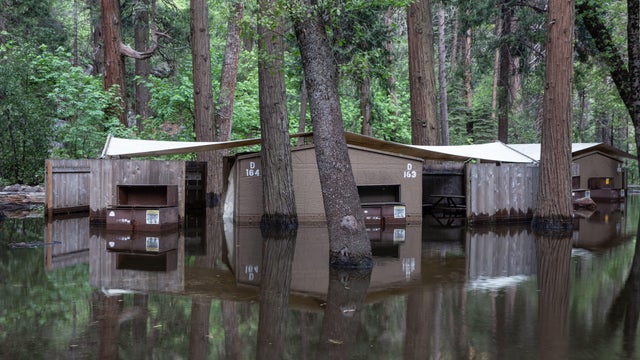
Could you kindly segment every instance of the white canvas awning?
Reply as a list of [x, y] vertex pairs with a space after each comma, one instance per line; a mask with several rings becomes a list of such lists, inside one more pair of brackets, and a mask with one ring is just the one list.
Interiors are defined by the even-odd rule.
[[179, 154], [226, 149], [243, 146], [255, 145], [261, 143], [261, 139], [251, 139], [220, 142], [193, 142], [171, 141], [143, 140], [118, 138], [109, 135], [106, 142], [101, 156], [102, 158], [123, 157], [133, 157], [154, 156]]
[[[538, 163], [540, 158], [540, 144], [505, 144], [499, 141], [483, 144], [444, 146], [428, 146], [410, 145], [387, 141], [345, 131], [345, 140], [349, 144], [372, 149], [432, 160], [459, 161], [466, 161], [472, 159], [491, 162], [520, 163]], [[217, 150], [260, 144], [262, 140], [258, 138], [220, 142], [187, 142], [126, 139], [108, 136], [101, 158], [118, 157], [132, 157], [155, 156]], [[593, 151], [598, 151], [617, 157], [635, 158], [634, 156], [608, 145], [601, 143], [574, 143], [571, 148], [574, 156]], [[291, 134], [291, 137], [313, 137], [312, 133]]]

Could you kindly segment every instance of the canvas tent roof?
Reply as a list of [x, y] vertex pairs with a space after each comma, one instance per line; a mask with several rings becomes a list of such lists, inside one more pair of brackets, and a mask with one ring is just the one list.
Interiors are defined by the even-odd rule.
[[[540, 144], [505, 144], [499, 141], [483, 144], [448, 146], [427, 146], [409, 145], [378, 139], [349, 132], [345, 132], [345, 139], [349, 144], [377, 150], [434, 160], [461, 161], [466, 161], [470, 159], [477, 159], [481, 161], [516, 163], [530, 163], [539, 161], [540, 153]], [[106, 141], [101, 157], [137, 157], [167, 155], [216, 150], [260, 144], [260, 138], [220, 142], [189, 142], [125, 139], [109, 136]], [[573, 154], [597, 150], [616, 156], [633, 158], [633, 156], [610, 146], [599, 143], [587, 143], [583, 144], [573, 144]], [[292, 137], [313, 137], [312, 133], [293, 134]]]
[[[572, 155], [575, 157], [589, 152], [598, 151], [619, 158], [625, 158], [636, 159], [636, 157], [626, 152], [620, 150], [612, 146], [602, 143], [572, 143]], [[508, 144], [507, 146], [537, 161], [541, 160], [540, 159], [541, 144]]]

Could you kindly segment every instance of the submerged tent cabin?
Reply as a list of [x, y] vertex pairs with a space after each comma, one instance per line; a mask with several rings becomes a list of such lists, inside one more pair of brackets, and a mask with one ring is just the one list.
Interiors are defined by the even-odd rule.
[[[365, 208], [365, 222], [368, 217], [373, 221], [377, 218], [387, 224], [395, 218], [408, 222], [420, 222], [422, 217], [422, 159], [404, 155], [351, 145], [348, 146], [349, 155], [361, 202]], [[263, 211], [263, 206], [260, 152], [237, 156], [230, 171], [225, 206], [225, 217], [234, 219], [238, 222], [259, 222]], [[305, 145], [291, 148], [293, 178], [297, 213], [300, 222], [325, 222], [325, 215], [314, 145]], [[389, 209], [390, 214], [381, 213]]]
[[[574, 199], [582, 197], [590, 197], [596, 201], [621, 201], [625, 199], [626, 183], [626, 173], [624, 163], [625, 159], [637, 159], [633, 155], [603, 143], [573, 143], [572, 148], [572, 190]], [[508, 144], [509, 147], [530, 157], [538, 162], [540, 158], [540, 144]]]

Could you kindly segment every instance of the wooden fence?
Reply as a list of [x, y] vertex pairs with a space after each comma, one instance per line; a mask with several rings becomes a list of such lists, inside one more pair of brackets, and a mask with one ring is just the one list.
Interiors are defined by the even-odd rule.
[[468, 164], [466, 171], [466, 186], [467, 204], [466, 214], [467, 220], [470, 225], [485, 223], [518, 222], [531, 220], [536, 204], [536, 199], [538, 188], [538, 166], [533, 164], [504, 164], [482, 163], [480, 164]]
[[46, 170], [45, 205], [45, 214], [50, 215], [64, 213], [69, 213], [80, 212], [89, 210], [90, 196], [91, 160], [83, 159], [79, 160], [63, 159], [48, 159], [45, 163]]

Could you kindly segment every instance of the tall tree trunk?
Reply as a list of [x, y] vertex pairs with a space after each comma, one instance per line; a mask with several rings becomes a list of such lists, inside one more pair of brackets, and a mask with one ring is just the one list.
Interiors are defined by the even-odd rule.
[[464, 46], [463, 44], [464, 52], [464, 95], [466, 100], [466, 104], [468, 120], [466, 126], [466, 130], [468, 135], [474, 135], [474, 123], [472, 119], [473, 99], [472, 72], [472, 64], [471, 51], [472, 37], [471, 28], [467, 28], [464, 39]]
[[100, 4], [101, 0], [88, 0], [89, 4], [90, 18], [92, 22], [92, 29], [91, 33], [92, 41], [93, 64], [91, 74], [95, 75], [104, 73], [104, 56], [102, 26], [102, 16], [95, 14], [95, 11], [100, 8]]
[[540, 174], [538, 197], [532, 225], [536, 229], [549, 230], [568, 231], [572, 230], [571, 175], [571, 148], [572, 94], [574, 3], [573, 0], [551, 0], [549, 6], [547, 27], [545, 85], [543, 108], [544, 112], [541, 145]]
[[[301, 85], [300, 106], [299, 122], [298, 129], [298, 133], [302, 133], [305, 132], [306, 126], [307, 100], [308, 96], [307, 92], [306, 83], [303, 76]], [[299, 137], [297, 142], [298, 146], [303, 145], [304, 143], [304, 137]]]
[[[214, 106], [211, 72], [210, 44], [208, 22], [208, 7], [207, 0], [190, 0], [190, 6], [191, 18], [190, 25], [192, 48], [192, 71], [194, 98], [194, 121], [196, 141], [215, 141]], [[221, 202], [222, 182], [222, 164], [221, 157], [214, 151], [198, 152], [196, 160], [207, 162], [206, 188], [206, 208], [218, 208]]]
[[[143, 131], [143, 122], [151, 116], [151, 110], [149, 106], [149, 102], [151, 97], [150, 92], [146, 85], [150, 71], [149, 59], [135, 59], [135, 74], [138, 79], [135, 86], [135, 109], [137, 117], [137, 127], [139, 132]], [[136, 49], [147, 49], [149, 46], [149, 0], [137, 0], [135, 5], [134, 40]]]
[[372, 122], [371, 113], [371, 91], [370, 82], [369, 78], [365, 76], [361, 79], [360, 88], [360, 113], [362, 120], [362, 124], [361, 131], [362, 135], [373, 136]]
[[276, 0], [259, 0], [260, 9], [258, 31], [258, 37], [259, 61], [258, 65], [260, 118], [262, 139], [262, 173], [264, 208], [263, 222], [268, 220], [275, 221], [292, 221], [297, 225], [291, 158], [285, 82], [284, 77], [284, 51], [282, 35], [282, 19], [278, 13]]
[[418, 0], [408, 5], [407, 14], [409, 65], [409, 75], [411, 110], [412, 143], [418, 145], [436, 145], [438, 141], [438, 128], [435, 81], [433, 43], [433, 35], [430, 4], [430, 0]]
[[[237, 75], [239, 58], [241, 45], [240, 32], [240, 23], [243, 17], [244, 11], [244, 3], [238, 2], [233, 4], [234, 8], [228, 22], [227, 31], [228, 29], [224, 57], [221, 71], [220, 88], [218, 99], [216, 117], [215, 121], [217, 128], [215, 136], [216, 141], [226, 141], [230, 140], [235, 92], [237, 81]], [[226, 150], [221, 152], [226, 156]]]
[[[492, 112], [491, 116], [492, 120], [496, 120], [497, 102], [497, 92], [500, 64], [500, 50], [499, 46], [495, 49], [495, 54], [493, 70], [493, 76], [492, 99], [491, 105]], [[495, 35], [498, 40], [502, 31], [502, 20], [499, 15], [496, 20], [495, 28], [496, 27]]]
[[586, 89], [582, 89], [578, 91], [579, 106], [578, 125], [578, 138], [579, 142], [584, 142], [584, 133], [586, 125], [586, 113], [588, 108], [586, 98]]
[[120, 99], [118, 105], [120, 109], [112, 109], [124, 126], [128, 126], [126, 114], [125, 67], [124, 58], [120, 51], [120, 45], [122, 41], [121, 28], [120, 5], [118, 0], [101, 0], [102, 31], [104, 62], [104, 88], [109, 89], [113, 86], [117, 86]]
[[297, 8], [303, 12], [292, 14], [296, 34], [301, 54], [313, 125], [316, 160], [317, 161], [330, 242], [330, 263], [334, 266], [357, 267], [372, 267], [371, 247], [367, 234], [356, 185], [351, 166], [344, 131], [338, 91], [338, 70], [327, 38], [325, 26], [320, 15], [316, 13], [306, 13], [313, 10], [312, 0], [299, 0]]
[[439, 84], [440, 106], [441, 139], [441, 145], [449, 145], [449, 135], [448, 112], [447, 80], [446, 77], [446, 49], [445, 26], [445, 12], [444, 5], [441, 0], [438, 5], [438, 70]]
[[511, 33], [511, 25], [513, 12], [507, 0], [504, 0], [500, 7], [501, 15], [501, 29], [499, 37], [500, 41], [499, 52], [499, 73], [497, 86], [498, 132], [498, 140], [504, 143], [508, 143], [508, 134], [509, 114], [511, 106], [510, 85], [511, 64], [510, 47], [508, 39]]
[[[394, 115], [396, 119], [399, 117], [399, 112], [397, 92], [396, 85], [397, 80], [394, 67], [395, 62], [394, 57], [394, 46], [393, 42], [390, 37], [385, 40], [384, 46], [387, 52], [387, 62], [388, 72], [387, 83], [389, 94], [391, 98], [394, 109]], [[393, 27], [393, 8], [390, 7], [385, 11], [384, 16], [384, 21], [385, 27], [391, 31]]]

